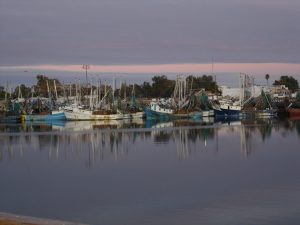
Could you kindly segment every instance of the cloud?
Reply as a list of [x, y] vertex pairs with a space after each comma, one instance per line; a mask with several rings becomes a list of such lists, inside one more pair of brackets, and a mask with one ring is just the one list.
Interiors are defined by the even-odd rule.
[[34, 0], [21, 1], [13, 0], [3, 0], [0, 4], [0, 25], [1, 29], [0, 38], [0, 65], [5, 66], [13, 65], [68, 64], [79, 64], [86, 63], [98, 65], [135, 64], [171, 64], [194, 63], [209, 63], [213, 56], [217, 62], [236, 63], [270, 63], [274, 62], [287, 63], [299, 63], [300, 41], [300, 29], [296, 21], [300, 20], [299, 8], [300, 3], [294, 0], [280, 1], [266, 0], [262, 1], [214, 0], [208, 1], [184, 0], [159, 0], [147, 1], [129, 0], [125, 1], [117, 0], [54, 0], [50, 1]]
[[[91, 65], [89, 71], [93, 73], [99, 72], [104, 73], [197, 73], [205, 73], [209, 74], [214, 73], [238, 73], [240, 72], [252, 74], [264, 74], [268, 73], [277, 74], [293, 74], [297, 71], [300, 71], [300, 64], [272, 63], [217, 63], [213, 65], [213, 72], [211, 63], [201, 64], [195, 64], [187, 63], [185, 64], [157, 64], [145, 65], [141, 64], [129, 65]], [[51, 71], [74, 72], [83, 72], [82, 65], [30, 65], [26, 66], [4, 66], [0, 67], [0, 71]]]

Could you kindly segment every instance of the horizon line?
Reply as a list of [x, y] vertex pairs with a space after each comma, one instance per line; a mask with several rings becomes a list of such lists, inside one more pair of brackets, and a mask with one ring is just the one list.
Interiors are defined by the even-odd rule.
[[[271, 73], [284, 73], [285, 75], [288, 73], [299, 73], [300, 69], [300, 64], [296, 63], [177, 63], [175, 64], [139, 64], [117, 65], [95, 65], [91, 64], [88, 71], [92, 72], [113, 73], [198, 73], [202, 72], [209, 73], [217, 73], [228, 72], [241, 73], [239, 72], [248, 73], [264, 74]], [[84, 70], [81, 64], [68, 64], [64, 65], [52, 64], [42, 64], [40, 65], [4, 66], [0, 66], [0, 70], [5, 71], [9, 71], [22, 70], [25, 72], [32, 70], [59, 71], [62, 72], [81, 72]]]

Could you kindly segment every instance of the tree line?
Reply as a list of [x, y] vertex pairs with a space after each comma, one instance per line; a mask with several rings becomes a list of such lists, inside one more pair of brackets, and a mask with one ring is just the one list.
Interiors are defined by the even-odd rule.
[[[58, 96], [66, 96], [75, 95], [78, 84], [74, 83], [67, 85], [65, 85], [57, 79], [53, 79], [48, 77], [44, 75], [36, 75], [36, 84], [30, 87], [23, 84], [18, 86], [12, 91], [11, 96], [13, 98], [21, 97], [28, 98], [32, 96], [37, 97], [48, 97], [49, 95], [48, 90], [50, 90], [53, 96], [55, 88], [57, 92]], [[165, 75], [159, 75], [153, 77], [151, 82], [144, 82], [141, 84], [132, 84], [126, 85], [126, 83], [123, 83], [120, 88], [115, 90], [115, 96], [119, 96], [124, 97], [125, 95], [129, 96], [134, 88], [136, 97], [143, 98], [171, 97], [174, 90], [176, 81], [170, 79]], [[191, 75], [186, 78], [188, 88], [195, 89], [204, 89], [215, 93], [219, 93], [219, 88], [212, 76], [202, 75], [204, 76], [195, 76]], [[91, 85], [93, 89], [98, 85], [94, 83], [89, 85], [85, 84], [78, 85], [83, 95], [88, 95], [90, 92]], [[112, 90], [112, 85], [107, 85], [101, 84], [101, 88], [103, 95], [105, 89]], [[0, 97], [3, 99], [5, 95], [5, 90], [3, 87], [0, 93]]]
[[[76, 83], [65, 85], [57, 79], [50, 78], [40, 74], [36, 76], [36, 84], [30, 87], [23, 84], [16, 87], [11, 94], [11, 98], [15, 98], [19, 97], [28, 98], [32, 96], [37, 97], [49, 97], [48, 90], [49, 89], [53, 95], [56, 86], [58, 96], [66, 96], [75, 95], [75, 91], [78, 87]], [[165, 75], [159, 75], [152, 77], [152, 82], [144, 82], [141, 84], [134, 84], [135, 94], [137, 98], [146, 98], [171, 97], [173, 93], [176, 81], [170, 79]], [[192, 89], [195, 90], [205, 89], [207, 91], [217, 94], [221, 94], [219, 87], [214, 79], [211, 75], [206, 75], [198, 76], [190, 75], [186, 77], [186, 85], [188, 90]], [[280, 76], [280, 79], [274, 81], [273, 85], [284, 85], [287, 87], [293, 92], [299, 89], [299, 83], [293, 76]], [[129, 96], [133, 89], [133, 84], [126, 85], [126, 83], [123, 83], [120, 88], [116, 89], [114, 94], [117, 96], [124, 97], [125, 95]], [[90, 93], [90, 86], [83, 83], [80, 87], [82, 94], [86, 95]], [[0, 99], [4, 99], [5, 95], [5, 87], [0, 87]], [[102, 84], [101, 88], [103, 95], [105, 89], [104, 84]], [[112, 90], [112, 86], [107, 85], [106, 89]], [[91, 84], [94, 89], [97, 84]], [[270, 75], [266, 76], [267, 82]]]

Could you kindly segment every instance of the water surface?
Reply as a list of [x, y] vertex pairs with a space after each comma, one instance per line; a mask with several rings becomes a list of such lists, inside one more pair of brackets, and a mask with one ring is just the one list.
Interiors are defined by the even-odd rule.
[[25, 215], [93, 224], [152, 224], [300, 224], [300, 147], [300, 120], [275, 120], [265, 119], [253, 121], [200, 121], [196, 122], [186, 121], [169, 121], [158, 123], [152, 121], [118, 122], [114, 123], [92, 122], [41, 124], [0, 124], [0, 211]]

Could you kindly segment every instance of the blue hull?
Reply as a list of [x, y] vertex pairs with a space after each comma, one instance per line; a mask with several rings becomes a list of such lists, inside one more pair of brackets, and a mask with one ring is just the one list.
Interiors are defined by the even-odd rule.
[[21, 122], [21, 116], [2, 116], [4, 117], [0, 117], [0, 122], [3, 123], [16, 123]]
[[38, 125], [56, 126], [61, 127], [65, 127], [65, 125], [67, 121], [65, 120], [56, 120], [54, 121], [26, 121], [26, 125], [30, 126], [31, 125], [35, 126], [35, 125], [39, 126]]
[[152, 110], [146, 107], [144, 110], [146, 115], [146, 118], [149, 119], [157, 119], [167, 121], [165, 120], [174, 119], [184, 119], [189, 118], [194, 119], [198, 119], [202, 118], [202, 114], [201, 112], [197, 112], [185, 114], [173, 114], [163, 113], [155, 111]]
[[233, 118], [238, 118], [242, 116], [242, 111], [240, 110], [223, 109], [222, 109], [220, 110], [215, 110], [215, 116], [217, 117], [224, 118], [228, 117]]
[[170, 114], [157, 112], [150, 109], [146, 107], [144, 109], [146, 116], [147, 119], [157, 119], [166, 120], [170, 119]]
[[25, 121], [53, 121], [62, 120], [66, 120], [66, 118], [64, 112], [60, 112], [62, 113], [51, 114], [43, 115], [25, 115]]

